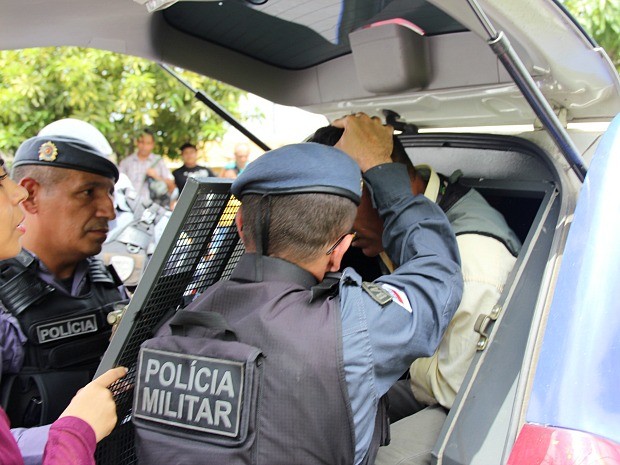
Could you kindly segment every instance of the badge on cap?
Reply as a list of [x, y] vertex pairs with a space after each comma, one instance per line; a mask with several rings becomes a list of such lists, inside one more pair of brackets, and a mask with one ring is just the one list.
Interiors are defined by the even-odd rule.
[[39, 160], [43, 161], [52, 162], [56, 160], [58, 153], [58, 151], [56, 146], [53, 142], [49, 141], [44, 143], [40, 146], [38, 153], [39, 155]]

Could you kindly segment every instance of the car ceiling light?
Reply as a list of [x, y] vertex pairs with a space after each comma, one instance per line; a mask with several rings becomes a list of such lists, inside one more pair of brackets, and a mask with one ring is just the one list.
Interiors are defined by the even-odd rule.
[[[165, 9], [182, 0], [133, 0], [138, 4], [146, 6], [148, 12], [150, 13], [161, 10]], [[223, 0], [189, 0], [192, 1], [196, 1], [211, 2], [215, 1], [220, 2]], [[263, 0], [262, 3], [254, 3], [259, 0], [252, 1], [248, 1], [253, 4], [259, 4], [266, 3], [267, 0]]]
[[137, 3], [146, 6], [147, 11], [150, 13], [167, 8], [174, 4], [180, 0], [133, 0]]

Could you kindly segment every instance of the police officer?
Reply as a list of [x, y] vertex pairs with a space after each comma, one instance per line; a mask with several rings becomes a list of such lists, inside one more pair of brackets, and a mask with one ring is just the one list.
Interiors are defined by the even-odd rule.
[[3, 317], [0, 322], [5, 325], [18, 323], [23, 337], [1, 355], [5, 361], [1, 387], [3, 404], [14, 426], [31, 426], [49, 423], [58, 417], [78, 389], [89, 382], [109, 341], [110, 327], [106, 321], [107, 314], [126, 298], [118, 280], [101, 262], [91, 258], [99, 252], [108, 232], [108, 222], [115, 217], [112, 195], [118, 175], [117, 167], [92, 146], [73, 138], [62, 136], [42, 136], [28, 139], [18, 148], [13, 165], [13, 178], [28, 191], [29, 197], [22, 203], [25, 211], [23, 249], [16, 258], [0, 262], [0, 300]]
[[[110, 228], [108, 236], [98, 257], [107, 265], [111, 264], [129, 291], [134, 290], [142, 275], [149, 257], [153, 252], [171, 215], [171, 211], [148, 199], [141, 199], [127, 175], [119, 172], [119, 178], [115, 185], [114, 198], [117, 218], [109, 223]], [[66, 118], [52, 122], [39, 131], [38, 136], [65, 136], [79, 139], [91, 145], [111, 161], [114, 156], [113, 149], [101, 131], [91, 124], [74, 118]]]
[[[140, 361], [135, 405], [139, 415], [137, 445], [144, 463], [190, 463], [200, 457], [201, 463], [259, 463], [282, 464], [373, 464], [379, 446], [387, 442], [389, 427], [382, 398], [415, 358], [433, 354], [460, 300], [462, 285], [456, 242], [444, 213], [432, 202], [411, 193], [406, 170], [401, 164], [391, 163], [392, 128], [359, 113], [334, 122], [345, 130], [338, 149], [310, 143], [286, 146], [267, 153], [255, 161], [232, 183], [232, 193], [243, 202], [235, 222], [246, 249], [230, 279], [215, 284], [182, 312], [204, 314], [212, 311], [224, 317], [228, 330], [242, 343], [258, 349], [261, 355], [258, 395], [239, 403], [242, 376], [234, 375], [233, 364], [220, 353], [204, 354], [219, 363], [217, 380], [214, 365], [204, 365], [206, 359], [185, 355], [191, 364], [156, 358], [157, 351], [150, 350]], [[369, 284], [350, 268], [337, 275], [342, 257], [353, 240], [352, 227], [361, 193], [362, 173], [386, 226], [384, 240], [388, 254], [398, 266], [394, 273]], [[175, 317], [160, 335], [164, 341], [179, 323]], [[206, 430], [198, 436], [190, 437], [200, 421]], [[249, 419], [250, 427], [243, 430], [244, 419]]]

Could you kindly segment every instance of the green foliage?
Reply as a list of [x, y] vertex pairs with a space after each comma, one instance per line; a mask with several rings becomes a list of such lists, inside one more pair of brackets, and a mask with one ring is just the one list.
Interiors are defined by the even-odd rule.
[[598, 44], [605, 49], [615, 66], [620, 72], [620, 0], [563, 0], [564, 5]]
[[[0, 51], [0, 153], [13, 153], [22, 141], [33, 136], [47, 124], [60, 118], [74, 117], [91, 123], [104, 133], [120, 159], [133, 151], [135, 138], [146, 126], [157, 133], [157, 151], [173, 158], [178, 156], [178, 147], [188, 141], [196, 143], [221, 139], [228, 126], [202, 103], [198, 102], [190, 91], [155, 63], [146, 60], [99, 50], [71, 47]], [[244, 93], [238, 89], [193, 73], [174, 69], [197, 90], [202, 90], [236, 117], [240, 118], [238, 102]]]

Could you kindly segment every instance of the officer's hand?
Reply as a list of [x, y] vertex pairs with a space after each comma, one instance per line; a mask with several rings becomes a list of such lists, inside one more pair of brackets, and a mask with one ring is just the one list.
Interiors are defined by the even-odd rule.
[[343, 135], [335, 146], [339, 148], [352, 157], [358, 164], [363, 172], [377, 165], [391, 162], [391, 155], [393, 147], [393, 127], [388, 125], [383, 125], [378, 117], [371, 118], [364, 113], [358, 113], [354, 115], [349, 115], [331, 122], [331, 125], [345, 129]]
[[116, 406], [111, 392], [108, 388], [111, 384], [126, 375], [127, 371], [126, 367], [117, 367], [106, 372], [78, 391], [65, 411], [61, 414], [59, 418], [70, 416], [80, 418], [91, 426], [95, 433], [97, 442], [109, 435], [115, 426], [117, 421]]

